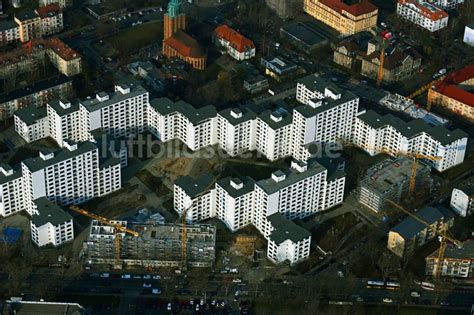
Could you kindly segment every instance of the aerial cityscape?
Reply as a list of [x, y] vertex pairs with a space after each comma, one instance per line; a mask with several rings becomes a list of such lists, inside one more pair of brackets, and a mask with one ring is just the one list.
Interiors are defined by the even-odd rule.
[[474, 314], [474, 0], [0, 0], [0, 315], [179, 314], [427, 314]]

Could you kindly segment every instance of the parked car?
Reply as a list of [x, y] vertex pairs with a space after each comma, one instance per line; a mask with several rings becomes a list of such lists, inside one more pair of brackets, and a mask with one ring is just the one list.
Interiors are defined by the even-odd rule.
[[101, 273], [100, 276], [102, 278], [109, 278], [110, 274], [108, 273]]
[[129, 274], [125, 274], [120, 277], [123, 279], [131, 279], [131, 276]]
[[383, 302], [386, 303], [391, 303], [394, 301], [390, 298], [388, 297], [384, 297], [386, 298], [383, 298]]
[[172, 303], [168, 303], [167, 308], [168, 311], [171, 311], [172, 309]]
[[152, 290], [152, 294], [158, 295], [162, 293], [162, 291], [158, 288], [153, 288]]
[[145, 288], [150, 288], [152, 285], [148, 283], [144, 283], [143, 286]]
[[418, 298], [422, 295], [417, 291], [411, 291], [410, 294], [410, 296], [416, 298]]

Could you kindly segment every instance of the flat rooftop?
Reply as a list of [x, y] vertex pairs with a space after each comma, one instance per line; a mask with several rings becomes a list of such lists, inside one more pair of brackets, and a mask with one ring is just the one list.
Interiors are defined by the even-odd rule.
[[[412, 159], [401, 157], [396, 159], [387, 159], [369, 169], [366, 176], [361, 182], [361, 186], [367, 187], [382, 194], [410, 178], [412, 170]], [[419, 171], [428, 166], [417, 162]]]

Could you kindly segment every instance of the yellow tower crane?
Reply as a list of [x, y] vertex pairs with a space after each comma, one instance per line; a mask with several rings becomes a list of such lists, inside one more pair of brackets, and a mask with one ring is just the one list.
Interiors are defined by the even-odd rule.
[[[440, 246], [438, 251], [438, 255], [434, 272], [436, 278], [441, 275], [441, 271], [443, 263], [446, 246], [448, 241], [450, 242], [459, 248], [462, 247], [462, 243], [459, 241], [448, 236], [447, 233], [447, 229], [446, 225], [439, 231], [437, 231], [438, 236], [439, 234]], [[393, 201], [387, 199], [387, 201], [398, 209], [402, 211], [424, 225], [428, 226], [432, 225], [420, 218], [418, 216], [402, 207]]]
[[380, 34], [381, 38], [380, 54], [379, 61], [379, 66], [377, 75], [376, 86], [379, 89], [383, 80], [384, 69], [385, 57], [385, 50], [387, 45], [387, 41], [391, 39], [393, 34], [387, 31], [384, 31]]
[[443, 159], [440, 157], [434, 156], [430, 156], [419, 154], [402, 154], [400, 155], [405, 155], [413, 159], [412, 169], [410, 178], [409, 189], [411, 196], [414, 192], [416, 184], [417, 166], [417, 161], [420, 159], [427, 159], [435, 161]]
[[93, 213], [87, 211], [76, 206], [71, 206], [70, 209], [82, 215], [86, 216], [90, 218], [98, 221], [106, 225], [110, 226], [114, 228], [115, 244], [115, 262], [114, 269], [121, 269], [122, 265], [120, 256], [121, 250], [121, 237], [120, 233], [127, 233], [135, 237], [139, 237], [139, 233], [135, 231], [129, 229], [123, 226], [108, 219]]

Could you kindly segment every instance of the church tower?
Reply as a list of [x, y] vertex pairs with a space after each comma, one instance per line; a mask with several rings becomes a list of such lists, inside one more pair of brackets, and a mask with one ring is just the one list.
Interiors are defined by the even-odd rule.
[[164, 41], [170, 37], [178, 30], [185, 30], [186, 26], [186, 17], [182, 10], [182, 0], [170, 0], [168, 5], [167, 12], [164, 16]]

